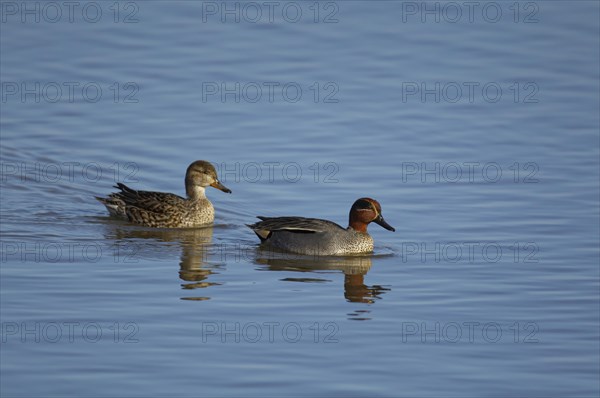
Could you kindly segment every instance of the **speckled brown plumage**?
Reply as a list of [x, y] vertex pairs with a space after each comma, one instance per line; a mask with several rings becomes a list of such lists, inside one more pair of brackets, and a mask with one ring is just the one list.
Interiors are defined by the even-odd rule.
[[111, 215], [127, 219], [131, 222], [150, 227], [169, 228], [196, 227], [212, 223], [214, 219], [214, 208], [205, 195], [205, 187], [212, 186], [225, 192], [232, 192], [218, 181], [215, 168], [208, 162], [200, 160], [193, 163], [187, 169], [185, 181], [187, 198], [181, 197], [175, 194], [162, 192], [140, 191], [130, 188], [124, 184], [118, 182], [116, 186], [121, 192], [112, 193], [107, 198], [95, 197], [105, 205]]

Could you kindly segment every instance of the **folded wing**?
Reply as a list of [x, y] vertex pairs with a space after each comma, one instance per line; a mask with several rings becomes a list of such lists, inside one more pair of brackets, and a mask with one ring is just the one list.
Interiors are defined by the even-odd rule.
[[254, 224], [248, 225], [257, 235], [262, 240], [268, 239], [272, 232], [285, 231], [295, 233], [315, 233], [324, 232], [335, 228], [344, 229], [336, 223], [327, 220], [298, 217], [267, 217], [257, 216], [261, 221]]

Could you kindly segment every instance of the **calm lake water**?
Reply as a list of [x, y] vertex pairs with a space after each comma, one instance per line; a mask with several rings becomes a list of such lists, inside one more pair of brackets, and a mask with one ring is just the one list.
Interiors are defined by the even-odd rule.
[[[242, 2], [146, 1], [122, 2], [1, 2], [1, 315], [1, 396], [408, 396], [598, 396], [599, 386], [599, 5], [596, 1], [458, 2], [344, 1]], [[253, 233], [245, 226], [258, 216], [296, 215], [326, 218], [345, 226], [351, 202], [364, 195], [378, 199], [395, 233], [371, 225], [376, 247], [373, 255], [344, 258], [313, 258], [261, 250]], [[232, 194], [208, 190], [217, 212], [215, 227], [193, 230], [150, 230], [110, 218], [93, 195], [106, 195], [118, 180], [139, 189], [184, 193], [183, 178], [187, 165], [198, 158], [213, 162]]]

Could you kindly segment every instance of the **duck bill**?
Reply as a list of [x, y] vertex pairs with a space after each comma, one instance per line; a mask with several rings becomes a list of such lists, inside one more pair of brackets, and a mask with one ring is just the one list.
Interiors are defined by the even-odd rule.
[[395, 231], [395, 230], [392, 226], [387, 223], [381, 215], [380, 215], [372, 222], [374, 222], [386, 229], [390, 231], [396, 232]]
[[211, 186], [222, 191], [227, 193], [231, 193], [232, 191], [223, 185], [220, 181], [216, 180], [209, 186]]

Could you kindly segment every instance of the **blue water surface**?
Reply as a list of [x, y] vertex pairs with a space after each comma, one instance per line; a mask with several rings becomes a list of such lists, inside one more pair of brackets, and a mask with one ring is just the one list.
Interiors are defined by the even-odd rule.
[[[596, 1], [415, 2], [379, 1], [204, 2], [160, 1], [79, 2], [71, 7], [60, 2], [2, 2], [0, 30], [1, 128], [0, 394], [4, 397], [221, 396], [502, 396], [599, 396], [599, 209], [600, 7]], [[262, 250], [248, 225], [258, 215], [324, 217], [345, 226], [352, 201], [367, 196], [378, 200], [395, 233], [370, 225], [376, 248], [372, 255], [336, 258], [300, 257]], [[110, 218], [95, 197], [109, 194], [117, 181], [139, 189], [184, 193], [183, 179], [186, 167], [197, 158], [212, 161], [232, 195], [209, 189], [217, 214], [214, 227], [192, 230], [152, 230]]]

